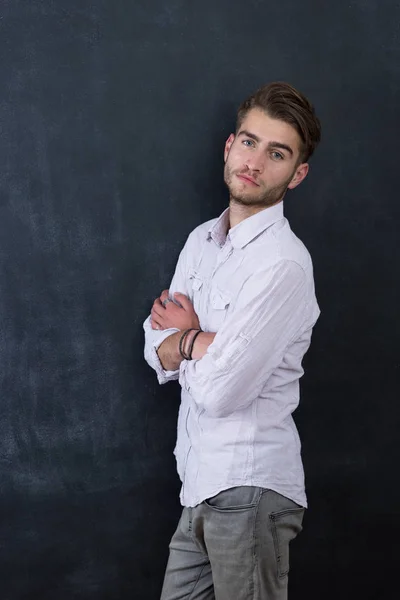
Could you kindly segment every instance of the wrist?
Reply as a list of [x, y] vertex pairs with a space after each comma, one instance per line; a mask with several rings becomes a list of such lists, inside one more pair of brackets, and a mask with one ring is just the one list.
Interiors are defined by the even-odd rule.
[[192, 352], [192, 360], [198, 360], [203, 358], [207, 352], [208, 348], [214, 340], [216, 334], [211, 332], [204, 332], [202, 331], [197, 337], [194, 344]]

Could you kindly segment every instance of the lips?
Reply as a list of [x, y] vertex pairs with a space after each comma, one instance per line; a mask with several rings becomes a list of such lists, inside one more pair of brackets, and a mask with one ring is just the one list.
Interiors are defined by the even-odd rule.
[[247, 183], [251, 184], [255, 186], [259, 186], [259, 185], [254, 179], [249, 176], [242, 174], [238, 174], [237, 177], [243, 181]]

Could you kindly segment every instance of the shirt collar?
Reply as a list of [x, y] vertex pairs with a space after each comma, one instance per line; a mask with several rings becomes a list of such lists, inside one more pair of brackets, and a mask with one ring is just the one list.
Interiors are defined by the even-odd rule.
[[[279, 203], [245, 219], [233, 228], [229, 230], [229, 237], [234, 248], [243, 248], [264, 231], [272, 225], [283, 218], [283, 202]], [[208, 232], [208, 239], [211, 238], [218, 246], [223, 246], [226, 240], [229, 223], [229, 209], [226, 209], [220, 216]]]

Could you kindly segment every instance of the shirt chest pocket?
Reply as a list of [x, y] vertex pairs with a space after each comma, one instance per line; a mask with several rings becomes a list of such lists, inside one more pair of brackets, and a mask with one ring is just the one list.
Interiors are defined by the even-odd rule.
[[217, 331], [223, 322], [231, 302], [231, 298], [230, 294], [214, 285], [197, 270], [191, 269], [189, 272], [189, 278], [192, 294], [191, 298], [195, 311], [198, 315], [201, 322], [206, 326], [208, 331]]
[[222, 291], [218, 288], [212, 288], [210, 294], [210, 302], [213, 309], [218, 310], [226, 310], [229, 306], [231, 301], [229, 293]]
[[217, 287], [212, 286], [210, 291], [209, 302], [209, 313], [208, 315], [209, 327], [211, 331], [218, 331], [224, 321], [226, 317], [227, 312], [231, 303], [231, 298], [230, 294], [223, 290]]
[[189, 273], [189, 278], [193, 292], [196, 292], [200, 290], [203, 286], [203, 279], [201, 275], [196, 271], [192, 269], [191, 269]]

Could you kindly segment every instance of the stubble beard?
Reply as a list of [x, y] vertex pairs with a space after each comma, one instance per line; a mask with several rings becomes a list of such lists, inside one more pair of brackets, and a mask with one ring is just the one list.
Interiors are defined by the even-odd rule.
[[242, 192], [235, 188], [235, 176], [242, 171], [232, 171], [227, 164], [225, 164], [224, 173], [224, 180], [229, 190], [231, 202], [250, 207], [261, 207], [266, 208], [275, 204], [282, 200], [293, 177], [294, 173], [282, 184], [278, 186], [268, 187], [264, 186], [253, 190], [247, 190], [244, 188]]

